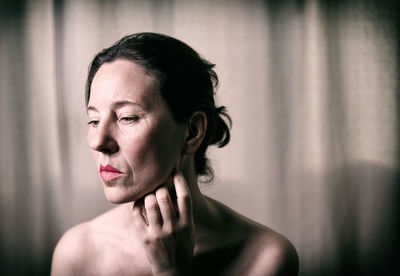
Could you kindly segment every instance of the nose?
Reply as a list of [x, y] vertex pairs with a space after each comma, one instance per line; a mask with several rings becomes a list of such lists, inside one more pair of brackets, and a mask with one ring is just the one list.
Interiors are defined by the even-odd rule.
[[112, 128], [107, 124], [104, 124], [100, 123], [97, 127], [90, 130], [88, 134], [88, 142], [91, 149], [100, 152], [107, 154], [112, 154], [118, 151], [119, 147], [117, 142], [114, 137], [112, 132]]

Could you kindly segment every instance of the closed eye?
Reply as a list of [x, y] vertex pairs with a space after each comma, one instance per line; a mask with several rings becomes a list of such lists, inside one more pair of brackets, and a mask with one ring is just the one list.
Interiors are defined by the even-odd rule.
[[120, 118], [120, 120], [119, 121], [127, 124], [135, 122], [139, 120], [139, 117], [137, 116], [134, 116], [130, 117], [124, 117]]
[[99, 122], [98, 120], [90, 120], [88, 123], [89, 126], [93, 126], [94, 127], [98, 126]]

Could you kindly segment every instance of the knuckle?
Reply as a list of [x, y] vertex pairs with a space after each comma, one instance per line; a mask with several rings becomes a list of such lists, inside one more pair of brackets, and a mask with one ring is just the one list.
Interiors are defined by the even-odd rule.
[[168, 191], [163, 189], [164, 190], [161, 190], [157, 191], [156, 195], [157, 199], [159, 202], [164, 204], [169, 203], [170, 199]]
[[174, 177], [174, 181], [175, 181], [181, 184], [185, 184], [185, 179], [182, 174], [176, 174]]
[[154, 240], [149, 236], [148, 235], [143, 238], [143, 242], [145, 245], [149, 245], [153, 244]]
[[183, 201], [191, 201], [191, 197], [189, 193], [184, 193], [180, 195], [179, 194], [179, 198]]
[[139, 208], [135, 207], [134, 209], [133, 207], [132, 213], [133, 217], [136, 217], [134, 218], [141, 216], [141, 210]]
[[155, 196], [164, 195], [168, 194], [168, 192], [167, 188], [163, 186], [163, 187], [158, 188], [155, 193], [157, 195]]
[[146, 235], [144, 236], [143, 240], [144, 244], [152, 244], [156, 242], [159, 238], [159, 234], [154, 231], [148, 231]]
[[191, 228], [190, 224], [183, 224], [180, 226], [180, 230], [184, 232], [190, 231], [191, 229]]
[[147, 197], [146, 195], [145, 202], [145, 208], [148, 209], [152, 209], [150, 210], [157, 209], [158, 205], [157, 207], [157, 201], [154, 195], [148, 195]]
[[173, 233], [174, 235], [175, 229], [170, 225], [164, 225], [163, 229], [164, 235], [169, 236], [171, 236]]
[[149, 211], [158, 211], [158, 206], [155, 202], [155, 204], [152, 204], [145, 208]]
[[181, 223], [179, 227], [180, 231], [185, 232], [193, 232], [195, 229], [195, 225], [193, 223], [189, 222], [187, 223]]
[[157, 203], [153, 203], [149, 204], [147, 207], [146, 205], [146, 210], [149, 211], [158, 211], [158, 207]]

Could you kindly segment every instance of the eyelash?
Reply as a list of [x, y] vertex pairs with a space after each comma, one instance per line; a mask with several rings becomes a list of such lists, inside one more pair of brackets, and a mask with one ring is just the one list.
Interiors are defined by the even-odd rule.
[[137, 116], [134, 116], [130, 117], [123, 117], [118, 120], [120, 121], [124, 121], [122, 122], [128, 124], [134, 122], [135, 122], [139, 120], [139, 117]]
[[99, 122], [98, 120], [92, 120], [88, 122], [88, 125], [91, 126], [97, 126]]
[[[137, 116], [133, 116], [131, 117], [123, 117], [118, 120], [118, 122], [122, 122], [121, 121], [126, 124], [129, 124], [138, 121], [140, 118]], [[99, 123], [99, 120], [90, 120], [87, 124], [90, 126], [97, 127]]]

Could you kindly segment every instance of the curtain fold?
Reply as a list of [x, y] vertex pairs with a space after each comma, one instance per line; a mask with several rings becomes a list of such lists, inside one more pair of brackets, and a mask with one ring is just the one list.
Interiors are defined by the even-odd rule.
[[156, 1], [137, 0], [133, 1], [21, 0], [0, 2], [0, 275], [45, 275], [49, 272], [52, 249], [64, 231], [75, 224], [90, 219], [113, 206], [104, 199], [100, 181], [86, 144], [86, 118], [84, 102], [84, 90], [88, 64], [96, 53], [127, 34], [143, 31], [163, 32], [183, 40], [216, 65], [220, 81], [216, 96], [218, 105], [226, 105], [233, 119], [232, 140], [226, 148], [208, 150], [216, 176], [213, 184], [200, 184], [203, 191], [241, 213], [286, 235], [297, 248], [300, 258], [300, 275], [380, 275], [393, 273], [398, 255], [400, 200], [398, 169], [399, 159], [399, 50], [400, 4], [391, 0], [339, 1], [307, 0], [266, 1], [254, 0], [186, 1], [182, 0]]

